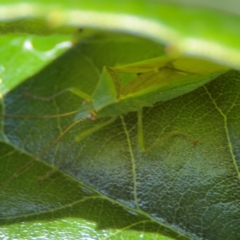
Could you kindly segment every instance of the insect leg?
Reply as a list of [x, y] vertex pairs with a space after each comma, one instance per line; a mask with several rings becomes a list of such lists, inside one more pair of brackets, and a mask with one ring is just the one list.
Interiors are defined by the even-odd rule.
[[63, 131], [63, 133], [56, 138], [53, 143], [48, 146], [42, 150], [39, 154], [32, 158], [24, 165], [14, 172], [5, 182], [0, 185], [0, 191], [4, 189], [9, 183], [12, 180], [16, 177], [25, 169], [32, 164], [35, 160], [35, 159], [39, 158], [45, 153], [57, 144], [70, 130], [80, 122], [82, 121], [80, 120], [78, 120], [73, 123]]
[[[28, 92], [24, 94], [25, 96], [30, 97], [37, 100], [48, 102], [52, 100], [62, 94], [69, 91], [73, 93], [81, 98], [85, 99], [84, 100], [83, 104], [86, 102], [90, 102], [91, 100], [91, 96], [84, 92], [76, 88], [67, 88], [49, 97], [44, 97], [36, 95], [29, 93]], [[47, 115], [42, 116], [34, 115], [15, 114], [0, 114], [0, 117], [22, 118], [43, 118], [41, 119], [52, 118], [63, 117], [75, 114], [80, 111], [77, 110], [75, 111], [69, 112], [61, 114]]]
[[79, 89], [72, 87], [62, 90], [59, 92], [51, 96], [47, 97], [46, 97], [35, 95], [34, 94], [27, 92], [23, 94], [27, 97], [29, 97], [42, 101], [48, 102], [53, 100], [55, 98], [61, 95], [66, 92], [70, 92], [78, 96], [88, 102], [91, 101], [91, 96], [84, 92]]
[[80, 134], [75, 138], [75, 141], [80, 141], [91, 134], [99, 130], [115, 121], [116, 117], [113, 117], [108, 120], [100, 123], [99, 123], [92, 127], [93, 128], [88, 129]]
[[79, 111], [77, 110], [75, 111], [69, 112], [61, 114], [47, 115], [39, 116], [41, 115], [32, 115], [16, 114], [0, 114], [0, 117], [18, 118], [35, 118], [40, 119], [38, 118], [43, 119], [52, 118], [63, 117], [75, 114]]
[[172, 131], [166, 134], [166, 135], [162, 137], [157, 139], [150, 147], [145, 150], [146, 152], [149, 151], [158, 146], [161, 145], [165, 144], [167, 141], [168, 140], [174, 137], [183, 137], [186, 141], [190, 142], [193, 146], [196, 146], [197, 142], [198, 141], [191, 138], [185, 134], [178, 131]]
[[143, 129], [142, 114], [142, 109], [140, 109], [137, 114], [138, 114], [138, 121], [137, 126], [138, 130], [137, 128], [138, 134], [138, 146], [141, 152], [145, 152], [144, 141]]

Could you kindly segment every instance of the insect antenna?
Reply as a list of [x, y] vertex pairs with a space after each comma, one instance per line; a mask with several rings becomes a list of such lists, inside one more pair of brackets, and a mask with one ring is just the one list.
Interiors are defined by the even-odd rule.
[[83, 120], [78, 120], [73, 123], [64, 130], [62, 134], [57, 137], [52, 144], [49, 145], [45, 148], [38, 154], [34, 157], [30, 159], [27, 163], [14, 172], [4, 183], [0, 185], [0, 191], [4, 189], [9, 183], [11, 180], [15, 178], [19, 174], [27, 167], [33, 163], [35, 159], [39, 158], [46, 152], [56, 145], [70, 130], [80, 122]]
[[32, 115], [16, 114], [0, 114], [0, 117], [4, 117], [17, 118], [41, 118], [39, 119], [44, 118], [42, 119], [48, 118], [52, 118], [63, 117], [75, 114], [79, 111], [77, 110], [74, 111], [60, 114], [48, 115], [42, 115], [44, 116], [36, 115]]

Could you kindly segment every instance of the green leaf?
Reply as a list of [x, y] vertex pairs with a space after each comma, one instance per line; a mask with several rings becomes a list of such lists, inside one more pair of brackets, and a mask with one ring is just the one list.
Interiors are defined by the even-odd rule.
[[20, 35], [13, 34], [9, 35], [1, 36], [0, 41], [0, 78], [1, 82], [0, 87], [1, 94], [5, 94], [12, 89], [17, 85], [29, 77], [33, 75], [61, 54], [65, 49], [70, 47], [72, 44], [69, 40], [69, 36], [57, 34], [53, 36], [49, 37], [36, 36], [30, 35], [28, 36], [24, 35]]
[[[179, 235], [161, 226], [156, 222], [150, 220], [143, 215], [138, 216], [131, 209], [126, 212], [125, 207], [102, 194], [98, 193], [97, 189], [92, 189], [84, 184], [69, 179], [57, 172], [55, 165], [51, 171], [44, 165], [34, 162], [30, 167], [30, 171], [25, 171], [6, 185], [6, 191], [1, 191], [1, 224], [5, 225], [1, 233], [5, 236], [12, 236], [22, 238], [37, 237], [43, 233], [52, 238], [61, 238], [60, 235], [75, 239], [79, 236], [79, 228], [84, 234], [94, 237], [102, 237], [106, 235], [113, 238], [116, 234], [116, 240], [120, 236], [126, 238], [143, 236], [147, 238], [170, 239], [160, 234], [175, 236]], [[83, 101], [75, 95], [68, 92], [50, 102], [43, 102], [26, 96], [25, 92], [48, 96], [70, 85], [76, 87], [80, 84], [85, 86], [84, 90], [90, 93], [94, 90], [94, 85], [98, 81], [99, 73], [102, 68], [102, 61], [110, 65], [114, 65], [118, 62], [127, 63], [158, 56], [162, 53], [162, 46], [144, 39], [122, 35], [114, 35], [107, 38], [103, 36], [85, 41], [73, 48], [36, 75], [7, 95], [4, 99], [5, 112], [43, 115], [41, 114], [51, 114], [69, 111], [69, 107], [77, 110]], [[5, 160], [1, 162], [1, 178], [0, 183], [4, 182], [13, 172], [22, 167], [30, 158], [22, 152], [35, 156], [40, 152], [57, 137], [62, 129], [73, 121], [73, 116], [68, 118], [50, 119], [31, 119], [26, 117], [20, 118], [6, 118], [3, 124], [7, 126], [7, 121], [19, 120], [20, 126], [15, 121], [14, 125], [19, 127], [20, 133], [25, 121], [29, 121], [30, 134], [35, 140], [31, 141], [28, 137], [30, 145], [26, 142], [12, 148], [9, 136], [2, 135], [2, 140], [9, 143], [3, 145], [1, 149], [7, 149], [2, 153]], [[50, 178], [58, 177], [56, 183], [45, 188], [45, 184], [49, 181], [48, 174]], [[81, 131], [80, 134], [75, 134], [74, 140], [80, 141], [86, 131]], [[98, 194], [92, 198], [94, 202], [85, 203], [84, 199], [93, 194]], [[109, 50], [109, 59], [98, 57]], [[35, 197], [47, 190], [48, 192], [43, 199]], [[25, 233], [19, 233], [15, 229], [20, 224]], [[75, 193], [69, 198], [69, 186]], [[13, 127], [12, 135], [18, 138], [17, 134]], [[85, 129], [89, 130], [89, 123], [85, 122]], [[6, 157], [10, 155], [11, 168]], [[21, 106], [18, 110], [16, 109], [18, 100]], [[105, 208], [103, 216], [98, 211]], [[30, 149], [24, 149], [23, 145], [29, 145]], [[16, 189], [21, 189], [19, 195], [15, 193]], [[54, 164], [51, 159], [47, 157], [50, 164]], [[30, 125], [37, 130], [32, 132]], [[19, 222], [20, 218], [24, 221], [23, 225]], [[32, 224], [30, 219], [34, 220], [37, 224]], [[31, 174], [23, 177], [26, 172]], [[59, 190], [59, 184], [64, 188]], [[91, 210], [93, 204], [97, 207]], [[10, 206], [5, 205], [9, 200]], [[112, 212], [116, 213], [111, 219]], [[27, 196], [21, 199], [20, 195]], [[14, 182], [18, 184], [11, 187]], [[68, 233], [70, 227], [72, 234]], [[43, 155], [40, 159], [46, 159]], [[11, 189], [9, 195], [7, 189]], [[36, 227], [39, 232], [35, 233]], [[26, 182], [30, 181], [28, 187]], [[59, 229], [63, 230], [59, 234]], [[57, 110], [58, 103], [60, 108]], [[55, 197], [51, 197], [52, 193]]]
[[[202, 57], [239, 69], [239, 15], [231, 15], [227, 12], [211, 10], [197, 6], [171, 5], [157, 1], [101, 1], [53, 1], [2, 1], [0, 7], [1, 53], [0, 72], [2, 99], [1, 112], [10, 115], [1, 119], [0, 204], [0, 238], [21, 239], [43, 238], [52, 239], [186, 239], [239, 239], [239, 149], [238, 142], [239, 72], [232, 71], [193, 92], [164, 103], [158, 103], [141, 111], [125, 114], [115, 119], [106, 118], [78, 123], [63, 136], [64, 131], [74, 122], [74, 114], [51, 119], [49, 115], [60, 114], [78, 110], [84, 104], [81, 99], [68, 91], [49, 102], [44, 102], [32, 96], [49, 97], [67, 88], [81, 88], [86, 97], [93, 93], [103, 66], [119, 66], [159, 57], [166, 51], [171, 58], [183, 54]], [[95, 35], [83, 41], [54, 61], [65, 48], [92, 33], [98, 34], [100, 30], [129, 33], [153, 39], [155, 43], [145, 39], [121, 35]], [[127, 86], [132, 80], [133, 74], [121, 74], [121, 84]], [[29, 118], [36, 114], [41, 118]], [[56, 145], [50, 146], [56, 140]]]
[[[88, 120], [78, 123], [63, 136], [64, 131], [73, 123], [74, 115], [55, 118], [31, 118], [30, 115], [44, 116], [69, 112], [76, 110], [82, 105], [82, 99], [70, 92], [65, 92], [47, 103], [24, 95], [27, 92], [41, 96], [51, 96], [60, 91], [69, 87], [75, 87], [89, 94], [93, 92], [100, 75], [103, 65], [113, 66], [120, 62], [124, 64], [161, 55], [162, 47], [148, 40], [122, 35], [114, 35], [107, 38], [101, 35], [81, 42], [4, 97], [4, 113], [11, 114], [26, 115], [15, 117], [5, 117], [2, 121], [3, 126], [2, 137], [1, 173], [0, 210], [3, 236], [26, 238], [38, 237], [43, 235], [47, 238], [69, 238], [154, 239], [239, 239], [239, 183], [238, 134], [238, 106], [239, 72], [232, 71], [193, 92], [163, 103], [159, 103], [140, 112], [132, 112], [114, 119], [104, 118], [92, 121]], [[112, 57], [103, 59], [104, 54], [109, 52]], [[57, 139], [56, 145], [50, 145]], [[15, 231], [21, 227], [22, 231]]]
[[[222, 7], [222, 11], [217, 11], [216, 8], [209, 9], [196, 5], [180, 5], [162, 1], [133, 0], [113, 1], [105, 0], [101, 2], [101, 6], [96, 0], [82, 1], [69, 1], [65, 0], [57, 1], [53, 0], [49, 1], [38, 0], [33, 2], [30, 0], [25, 1], [24, 4], [17, 1], [13, 1], [2, 0], [0, 9], [1, 13], [0, 21], [2, 21], [2, 31], [8, 33], [12, 31], [46, 34], [53, 32], [71, 32], [74, 28], [95, 29], [126, 32], [143, 36], [150, 38], [158, 42], [164, 43], [168, 46], [168, 50], [173, 54], [178, 53], [182, 55], [188, 54], [211, 59], [215, 61], [232, 67], [239, 68], [240, 59], [239, 48], [240, 34], [237, 30], [239, 26], [240, 19], [239, 14], [229, 14], [225, 7]], [[235, 3], [235, 9], [239, 9], [239, 3]]]

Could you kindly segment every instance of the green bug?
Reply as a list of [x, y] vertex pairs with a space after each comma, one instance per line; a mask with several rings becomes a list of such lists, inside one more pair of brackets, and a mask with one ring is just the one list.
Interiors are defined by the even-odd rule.
[[138, 144], [140, 151], [144, 152], [146, 150], [144, 144], [144, 138], [142, 128], [142, 121], [141, 108], [148, 107], [159, 101], [166, 101], [193, 90], [206, 83], [228, 70], [228, 68], [208, 61], [185, 56], [176, 58], [165, 56], [140, 62], [126, 65], [112, 67], [104, 66], [98, 82], [91, 96], [80, 89], [71, 87], [63, 90], [49, 97], [41, 97], [28, 92], [27, 96], [44, 101], [50, 101], [68, 91], [83, 99], [83, 103], [78, 110], [71, 112], [57, 115], [31, 116], [8, 114], [2, 115], [6, 117], [27, 118], [42, 118], [44, 119], [75, 114], [73, 122], [69, 127], [64, 130], [54, 142], [44, 149], [27, 163], [19, 169], [0, 186], [1, 190], [18, 174], [29, 165], [37, 158], [41, 156], [55, 145], [75, 126], [83, 121], [88, 120], [102, 119], [102, 121], [98, 122], [91, 127], [82, 132], [75, 137], [75, 141], [80, 141], [90, 135], [115, 121], [117, 117], [121, 117], [124, 114], [135, 111], [138, 112]]
[[32, 97], [44, 101], [49, 101], [66, 92], [69, 91], [83, 99], [84, 99], [82, 106], [76, 111], [76, 115], [74, 121], [89, 119], [93, 120], [96, 118], [118, 116], [133, 111], [137, 111], [144, 107], [151, 106], [155, 103], [161, 101], [166, 101], [191, 91], [203, 85], [228, 70], [228, 68], [205, 60], [185, 56], [176, 58], [172, 58], [168, 56], [165, 56], [136, 63], [114, 67], [104, 66], [98, 82], [92, 96], [76, 88], [67, 88], [49, 97], [41, 97], [27, 93]]

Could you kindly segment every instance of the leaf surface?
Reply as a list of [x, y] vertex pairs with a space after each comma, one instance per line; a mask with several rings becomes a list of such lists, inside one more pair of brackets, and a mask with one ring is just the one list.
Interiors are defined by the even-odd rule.
[[[0, 164], [3, 171], [0, 175], [2, 183], [32, 158], [38, 156], [38, 160], [27, 167], [9, 182], [0, 192], [1, 234], [26, 238], [43, 235], [47, 238], [59, 238], [60, 234], [69, 238], [84, 237], [117, 239], [121, 238], [170, 239], [239, 239], [239, 196], [239, 161], [238, 146], [239, 86], [239, 71], [230, 71], [205, 86], [175, 99], [146, 108], [139, 112], [133, 112], [120, 116], [108, 124], [104, 125], [105, 118], [93, 121], [85, 121], [78, 124], [73, 128], [53, 147], [40, 154], [49, 145], [73, 122], [74, 116], [51, 118], [6, 117], [2, 122], [2, 152]], [[90, 94], [94, 89], [103, 65], [104, 53], [109, 52], [119, 58], [109, 57], [106, 64], [113, 66], [120, 62], [125, 64], [158, 56], [162, 51], [162, 47], [147, 40], [117, 35], [105, 41], [101, 37], [83, 42], [70, 50], [37, 74], [4, 97], [4, 113], [11, 114], [44, 115], [64, 113], [78, 109], [82, 104], [82, 99], [68, 92], [55, 98], [52, 102], [45, 102], [23, 96], [25, 92], [45, 96], [49, 96], [67, 87], [85, 86], [83, 90]], [[104, 126], [80, 139], [76, 138], [99, 125]], [[25, 231], [16, 233], [14, 226], [22, 227]], [[44, 179], [39, 185], [39, 178]]]
[[59, 34], [49, 37], [38, 36], [30, 35], [29, 36], [23, 35], [10, 34], [10, 35], [1, 36], [0, 41], [1, 46], [0, 49], [0, 78], [1, 82], [0, 87], [1, 94], [5, 94], [26, 79], [31, 76], [49, 63], [60, 55], [65, 50], [72, 46], [72, 44], [69, 40], [69, 35], [64, 35]]
[[[0, 184], [4, 182], [15, 172], [31, 159], [38, 158], [11, 179], [0, 192], [0, 238], [7, 239], [40, 239], [44, 238], [53, 239], [190, 239], [239, 239], [239, 152], [238, 148], [239, 84], [239, 73], [232, 71], [209, 84], [179, 98], [113, 119], [106, 118], [94, 121], [86, 121], [73, 127], [54, 148], [45, 149], [74, 122], [74, 116], [51, 118], [1, 118]], [[17, 0], [1, 0], [0, 19], [1, 42], [0, 53], [0, 85], [2, 100], [2, 113], [36, 115], [44, 115], [64, 113], [79, 109], [83, 100], [68, 92], [48, 103], [27, 97], [25, 93], [50, 96], [68, 87], [82, 87], [87, 94], [92, 94], [98, 81], [103, 66], [119, 66], [158, 57], [165, 51], [172, 56], [183, 54], [201, 57], [239, 69], [239, 3], [227, 2], [208, 3], [213, 9], [205, 9], [203, 2], [193, 1], [188, 6], [184, 3], [172, 4], [161, 1], [100, 1], [61, 1], [49, 0], [25, 1], [21, 3]], [[132, 37], [110, 34], [107, 40], [100, 35], [78, 45], [54, 61], [65, 49], [91, 33], [99, 33], [99, 30], [129, 33], [135, 35], [153, 39], [156, 43], [136, 37]], [[121, 82], [125, 87], [133, 78], [128, 74], [123, 75]]]
[[[3, 33], [16, 32], [47, 34], [54, 32], [65, 33], [77, 28], [105, 30], [126, 32], [146, 37], [167, 45], [170, 53], [174, 54], [179, 53], [184, 55], [189, 54], [194, 56], [207, 58], [215, 61], [235, 68], [239, 68], [240, 59], [239, 54], [239, 47], [240, 35], [238, 31], [240, 19], [239, 14], [229, 14], [229, 8], [222, 7], [220, 12], [218, 6], [209, 9], [203, 5], [185, 4], [172, 4], [171, 2], [161, 1], [134, 0], [112, 1], [105, 0], [99, 5], [97, 0], [81, 1], [82, 2], [62, 0], [60, 1], [53, 0], [49, 1], [39, 0], [33, 2], [30, 0], [24, 2], [1, 0], [2, 4], [0, 8], [1, 14], [0, 20], [2, 23], [0, 27]], [[239, 9], [239, 3], [234, 2], [235, 9]]]

